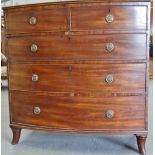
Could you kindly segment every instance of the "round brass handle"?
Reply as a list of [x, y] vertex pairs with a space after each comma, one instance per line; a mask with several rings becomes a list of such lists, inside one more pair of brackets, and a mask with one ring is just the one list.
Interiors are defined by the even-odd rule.
[[107, 14], [105, 19], [107, 23], [112, 23], [114, 20], [114, 16], [111, 14]]
[[35, 44], [32, 44], [31, 47], [31, 52], [35, 53], [36, 51], [37, 53], [38, 48], [39, 47]]
[[107, 52], [112, 52], [114, 48], [114, 44], [112, 43], [108, 43], [107, 42], [106, 47]]
[[34, 114], [39, 115], [41, 113], [41, 109], [38, 107], [34, 107], [34, 111], [33, 109]]
[[109, 76], [108, 74], [105, 80], [106, 82], [110, 84], [111, 83], [113, 82], [113, 75], [109, 74]]
[[37, 18], [35, 17], [30, 17], [29, 20], [29, 24], [31, 25], [35, 25], [37, 22]]
[[32, 81], [34, 82], [39, 80], [39, 76], [37, 74], [33, 74], [32, 77]]
[[112, 110], [107, 110], [106, 113], [106, 117], [109, 118], [113, 118], [114, 116], [114, 111]]

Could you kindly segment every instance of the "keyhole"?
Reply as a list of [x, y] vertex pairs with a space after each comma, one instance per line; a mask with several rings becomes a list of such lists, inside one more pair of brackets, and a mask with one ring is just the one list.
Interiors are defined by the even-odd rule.
[[72, 70], [72, 66], [69, 65], [68, 68], [70, 72]]

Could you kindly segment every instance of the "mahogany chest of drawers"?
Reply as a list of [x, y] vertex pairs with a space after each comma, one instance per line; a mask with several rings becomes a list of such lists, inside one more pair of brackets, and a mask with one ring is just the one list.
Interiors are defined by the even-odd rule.
[[141, 154], [145, 154], [145, 143], [147, 135], [147, 112], [148, 80], [148, 58], [150, 19], [150, 3], [142, 0], [125, 1], [114, 0], [109, 2], [105, 0], [80, 1], [76, 1], [60, 2], [18, 6], [4, 8], [5, 12], [6, 36], [6, 40], [8, 63], [9, 91], [10, 125], [13, 132], [13, 137], [12, 144], [17, 144], [19, 140], [21, 129], [27, 129], [68, 132], [81, 133], [115, 134], [136, 134], [139, 151]]

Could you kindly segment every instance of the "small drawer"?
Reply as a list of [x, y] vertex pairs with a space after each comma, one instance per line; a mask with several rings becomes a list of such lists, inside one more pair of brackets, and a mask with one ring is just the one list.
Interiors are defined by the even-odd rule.
[[145, 71], [146, 67], [145, 62], [141, 64], [62, 64], [58, 65], [46, 64], [41, 65], [39, 64], [35, 64], [33, 65], [29, 64], [9, 65], [9, 84], [11, 90], [24, 90], [39, 91], [62, 92], [72, 92], [81, 94], [90, 93], [99, 93], [103, 94], [120, 93], [140, 93], [145, 94]]
[[24, 124], [26, 125], [45, 126], [53, 128], [61, 129], [76, 130], [93, 130], [97, 129], [101, 130], [114, 129], [125, 129], [123, 130], [129, 129], [136, 130], [145, 129], [145, 96], [120, 97], [116, 97], [94, 98], [89, 98], [73, 97], [75, 98], [52, 96], [43, 95], [39, 95], [28, 93], [24, 93], [17, 92], [19, 93], [11, 93], [11, 122], [16, 123]]
[[66, 30], [67, 23], [66, 10], [65, 8], [55, 8], [51, 9], [47, 9], [39, 10], [39, 9], [24, 11], [24, 10], [19, 12], [19, 11], [8, 12], [7, 15], [6, 21], [7, 25], [7, 32], [8, 34], [25, 33], [32, 33], [40, 31], [62, 31]]
[[55, 35], [49, 36], [50, 35], [44, 36], [30, 36], [11, 38], [8, 39], [8, 47], [9, 61], [14, 62], [22, 61], [47, 60], [106, 60], [110, 59], [115, 60], [129, 60], [146, 59], [146, 41], [147, 37], [146, 34], [111, 34], [107, 35], [71, 35], [69, 40], [66, 36]]
[[109, 5], [107, 6], [103, 6], [81, 7], [73, 8], [72, 11], [71, 15], [72, 21], [71, 25], [73, 31], [77, 31], [94, 30], [146, 30], [147, 28], [147, 6], [117, 6]]

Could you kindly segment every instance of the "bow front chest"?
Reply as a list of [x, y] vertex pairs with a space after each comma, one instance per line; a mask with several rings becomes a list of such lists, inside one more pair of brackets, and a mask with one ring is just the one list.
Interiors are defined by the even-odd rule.
[[81, 133], [116, 134], [136, 134], [139, 152], [145, 155], [145, 142], [147, 135], [147, 116], [148, 74], [148, 62], [150, 7], [150, 2], [134, 0], [132, 2], [127, 0], [121, 1], [114, 0], [110, 2], [98, 0], [86, 1], [75, 1], [48, 3], [29, 5], [16, 6], [4, 8], [5, 12], [6, 36], [6, 41], [8, 62], [9, 92], [10, 120], [10, 126], [13, 132], [13, 137], [12, 144], [17, 144], [19, 140], [21, 129], [27, 129]]

